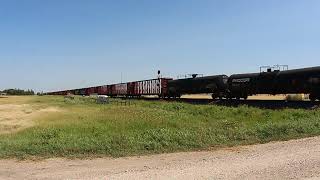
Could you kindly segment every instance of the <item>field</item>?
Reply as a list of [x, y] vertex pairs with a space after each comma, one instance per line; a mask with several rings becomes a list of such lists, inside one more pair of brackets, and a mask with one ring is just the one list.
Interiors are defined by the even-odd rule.
[[77, 158], [88, 158], [110, 156], [115, 157], [147, 154], [214, 149], [223, 147], [261, 143], [272, 141], [285, 140], [320, 135], [320, 110], [288, 109], [277, 110], [261, 109], [246, 106], [234, 107], [228, 107], [212, 105], [193, 105], [184, 103], [144, 101], [131, 101], [130, 105], [114, 101], [107, 105], [96, 104], [93, 99], [78, 97], [74, 99], [66, 99], [56, 96], [30, 97], [18, 97], [0, 98], [0, 158], [14, 158], [25, 159], [58, 157]]

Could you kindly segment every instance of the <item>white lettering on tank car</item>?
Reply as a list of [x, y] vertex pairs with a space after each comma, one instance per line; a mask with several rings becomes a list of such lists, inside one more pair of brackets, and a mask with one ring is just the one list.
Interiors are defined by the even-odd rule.
[[235, 83], [241, 83], [250, 82], [250, 78], [242, 78], [240, 79], [233, 79], [232, 82]]

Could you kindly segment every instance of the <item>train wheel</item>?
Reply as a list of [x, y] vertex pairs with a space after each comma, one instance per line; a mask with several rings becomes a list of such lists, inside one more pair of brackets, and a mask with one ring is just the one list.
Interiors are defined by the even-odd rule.
[[217, 98], [213, 93], [212, 95], [212, 99], [215, 100]]
[[174, 99], [180, 98], [181, 95], [177, 94], [173, 94], [172, 93], [171, 98]]
[[309, 97], [310, 101], [314, 101], [312, 102], [316, 101], [317, 97], [313, 94], [310, 94]]

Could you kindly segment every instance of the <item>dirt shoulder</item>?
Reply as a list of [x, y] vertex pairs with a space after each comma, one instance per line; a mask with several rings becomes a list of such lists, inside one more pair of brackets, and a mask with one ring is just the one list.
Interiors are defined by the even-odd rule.
[[306, 139], [287, 141], [289, 142], [277, 142], [266, 144], [224, 149], [217, 151], [180, 153], [113, 159], [109, 158], [89, 160], [75, 160], [53, 159], [37, 162], [20, 162], [13, 160], [0, 160], [0, 179], [106, 179], [104, 178], [113, 179], [297, 179], [320, 178], [320, 137], [315, 137]]

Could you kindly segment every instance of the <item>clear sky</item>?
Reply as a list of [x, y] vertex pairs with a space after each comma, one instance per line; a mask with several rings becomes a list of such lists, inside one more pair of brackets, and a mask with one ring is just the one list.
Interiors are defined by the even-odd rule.
[[178, 74], [201, 73], [206, 75], [254, 72], [259, 71], [259, 65], [288, 64], [290, 68], [296, 68], [320, 65], [320, 0], [314, 0], [139, 0], [0, 0], [0, 89], [9, 88], [32, 88], [38, 91], [47, 91], [82, 87], [120, 82], [122, 72], [124, 81], [128, 81], [154, 78], [158, 69], [162, 70], [163, 75], [176, 78]]

